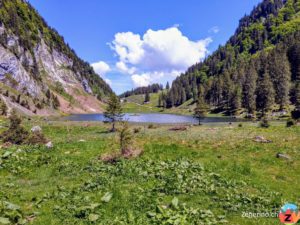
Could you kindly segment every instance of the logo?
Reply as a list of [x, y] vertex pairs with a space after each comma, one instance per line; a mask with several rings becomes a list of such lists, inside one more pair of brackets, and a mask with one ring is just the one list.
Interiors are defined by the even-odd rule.
[[296, 224], [299, 220], [300, 222], [300, 211], [299, 211], [297, 206], [293, 204], [287, 203], [289, 204], [285, 204], [281, 209], [279, 214], [279, 218], [281, 222], [281, 223], [286, 224]]

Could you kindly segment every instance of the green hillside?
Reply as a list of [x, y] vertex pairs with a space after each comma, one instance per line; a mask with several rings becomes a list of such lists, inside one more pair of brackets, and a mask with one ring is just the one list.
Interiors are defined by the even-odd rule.
[[[163, 92], [161, 91], [157, 93], [151, 93], [150, 96], [150, 102], [146, 103], [144, 103], [145, 97], [145, 95], [134, 95], [124, 98], [123, 104], [124, 112], [131, 113], [161, 113], [180, 114], [184, 114], [191, 115], [195, 105], [192, 100], [187, 101], [185, 102], [181, 105], [177, 107], [170, 108], [166, 108], [158, 107], [158, 103], [159, 95]], [[166, 90], [163, 91], [166, 93]]]
[[235, 33], [224, 46], [219, 47], [219, 49], [202, 62], [190, 67], [187, 72], [179, 77], [173, 82], [172, 87], [165, 100], [167, 107], [177, 107], [181, 105], [186, 101], [192, 99], [196, 102], [200, 96], [203, 100], [213, 108], [218, 108], [221, 110], [226, 110], [231, 113], [238, 114], [242, 111], [248, 114], [254, 115], [257, 113], [263, 115], [273, 111], [285, 110], [289, 111], [295, 107], [300, 109], [300, 22], [299, 18], [300, 4], [300, 0], [263, 0], [251, 13], [240, 20], [240, 23]]
[[145, 113], [158, 112], [162, 112], [162, 109], [158, 107], [158, 101], [159, 93], [151, 93], [150, 96], [150, 102], [148, 103], [144, 103], [145, 97], [145, 95], [134, 95], [124, 98], [123, 104], [124, 112], [128, 112], [130, 113], [134, 112], [137, 113]]

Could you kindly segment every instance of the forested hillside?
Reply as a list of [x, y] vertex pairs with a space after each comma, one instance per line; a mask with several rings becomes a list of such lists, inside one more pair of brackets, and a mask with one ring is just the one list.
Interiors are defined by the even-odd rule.
[[250, 14], [241, 19], [238, 27], [235, 33], [225, 45], [218, 48], [218, 50], [202, 62], [190, 67], [187, 72], [179, 77], [173, 82], [172, 87], [168, 95], [164, 97], [167, 107], [171, 107], [180, 105], [190, 99], [198, 100], [202, 99], [213, 108], [218, 108], [237, 113], [243, 108], [248, 114], [254, 114], [258, 111], [263, 113], [273, 110], [282, 110], [292, 105], [300, 106], [300, 0], [264, 0]]
[[[89, 110], [91, 104], [97, 105], [96, 101], [92, 98], [87, 99], [89, 95], [96, 97], [100, 100], [112, 93], [111, 89], [103, 80], [100, 76], [96, 74], [91, 66], [77, 56], [74, 50], [70, 48], [56, 30], [48, 26], [46, 22], [30, 4], [24, 0], [0, 0], [0, 76], [2, 93], [9, 92], [9, 96], [4, 96], [6, 102], [12, 102], [11, 106], [15, 105], [16, 101], [10, 101], [14, 98], [21, 96], [21, 101], [27, 101], [26, 108], [30, 111], [37, 111], [42, 113], [42, 108], [59, 108], [61, 104], [71, 108], [77, 108], [79, 113]], [[61, 109], [64, 111], [72, 111], [72, 109]], [[98, 106], [92, 110], [99, 110]]]
[[159, 84], [151, 84], [153, 85], [149, 85], [145, 87], [140, 87], [130, 90], [132, 91], [127, 91], [120, 95], [120, 97], [124, 98], [125, 96], [125, 98], [133, 95], [139, 95], [144, 94], [157, 93], [162, 90], [163, 90], [163, 86]]

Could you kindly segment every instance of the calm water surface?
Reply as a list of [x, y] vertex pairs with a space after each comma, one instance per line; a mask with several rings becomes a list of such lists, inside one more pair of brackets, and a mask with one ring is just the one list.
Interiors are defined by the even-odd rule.
[[[164, 114], [153, 113], [145, 114], [140, 114], [126, 113], [123, 118], [125, 120], [135, 123], [147, 123], [170, 124], [197, 124], [198, 122], [196, 119], [191, 116], [184, 115]], [[103, 114], [75, 114], [67, 117], [64, 117], [63, 120], [78, 121], [106, 121], [106, 119]], [[238, 122], [243, 121], [242, 119], [238, 119], [229, 117], [207, 117], [202, 120], [202, 123], [207, 123], [228, 122], [226, 123], [233, 122]]]

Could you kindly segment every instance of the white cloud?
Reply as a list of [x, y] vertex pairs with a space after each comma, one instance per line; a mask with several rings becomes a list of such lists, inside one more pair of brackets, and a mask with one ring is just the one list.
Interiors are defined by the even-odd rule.
[[212, 27], [209, 31], [209, 33], [214, 33], [215, 34], [219, 33], [220, 29], [218, 26], [216, 26]]
[[[175, 26], [162, 30], [155, 31], [150, 29], [141, 37], [139, 34], [135, 34], [131, 32], [117, 33], [113, 42], [109, 44], [111, 48], [116, 54], [119, 60], [116, 64], [116, 69], [123, 73], [130, 74], [133, 82], [135, 86], [140, 86], [147, 85], [154, 82], [159, 82], [163, 80], [172, 80], [182, 72], [192, 65], [204, 59], [208, 52], [207, 47], [212, 40], [208, 38], [196, 41], [189, 40], [189, 38], [183, 35], [179, 28]], [[158, 76], [161, 79], [157, 79]]]
[[91, 65], [94, 69], [97, 74], [102, 77], [107, 84], [111, 86], [112, 84], [111, 80], [105, 77], [105, 74], [111, 71], [111, 69], [109, 65], [103, 61], [98, 61], [100, 62], [92, 63]]
[[150, 84], [151, 80], [151, 79], [149, 74], [145, 74], [137, 75], [139, 74], [135, 74], [131, 76], [131, 78], [135, 87], [148, 86]]
[[197, 41], [192, 41], [182, 34], [180, 30], [176, 27], [172, 27], [165, 30], [154, 31], [150, 29], [144, 34], [142, 40], [139, 34], [133, 34], [132, 32], [118, 33], [115, 36], [115, 40], [112, 42], [111, 47], [119, 57], [120, 62], [133, 65], [138, 66], [142, 69], [155, 70], [177, 69], [184, 70], [193, 64], [203, 59], [208, 52], [207, 47], [212, 40], [209, 38]]
[[180, 71], [173, 70], [173, 71], [166, 72], [164, 71], [158, 71], [148, 72], [140, 74], [135, 74], [131, 76], [132, 81], [135, 88], [136, 87], [147, 86], [152, 83], [165, 83], [174, 79], [182, 72]]
[[118, 33], [115, 35], [115, 39], [110, 45], [110, 46], [116, 53], [119, 57], [121, 61], [126, 63], [128, 62], [133, 64], [137, 64], [141, 58], [144, 53], [143, 50], [142, 45], [143, 43], [140, 37], [140, 35], [136, 34], [131, 33], [133, 32], [127, 32], [125, 33]]
[[101, 76], [104, 76], [107, 72], [111, 71], [111, 70], [110, 66], [106, 63], [102, 61], [98, 61], [100, 62], [93, 63], [90, 65], [94, 68], [95, 72]]
[[128, 68], [128, 67], [124, 62], [120, 61], [116, 63], [116, 67], [120, 72], [124, 73], [131, 74], [135, 73], [136, 69], [135, 67]]

